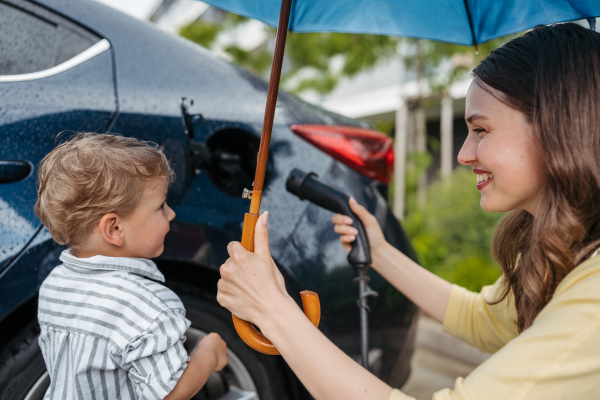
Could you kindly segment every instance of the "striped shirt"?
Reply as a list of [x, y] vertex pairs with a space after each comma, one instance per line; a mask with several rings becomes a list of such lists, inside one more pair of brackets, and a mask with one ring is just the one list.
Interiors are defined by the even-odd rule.
[[38, 318], [41, 328], [39, 342], [51, 381], [44, 400], [125, 399], [162, 399], [172, 391], [187, 365], [189, 358], [183, 346], [184, 334], [191, 322], [185, 318], [184, 306], [174, 292], [153, 280], [164, 282], [163, 276], [151, 260], [98, 256], [82, 259], [75, 257], [68, 249], [59, 256], [63, 264], [55, 268], [42, 284], [39, 294]]

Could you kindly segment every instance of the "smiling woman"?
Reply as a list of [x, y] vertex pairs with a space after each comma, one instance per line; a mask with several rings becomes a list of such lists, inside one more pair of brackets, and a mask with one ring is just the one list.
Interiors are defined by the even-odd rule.
[[503, 220], [494, 239], [493, 250], [505, 273], [502, 300], [512, 292], [520, 294], [515, 298], [520, 332], [532, 325], [535, 318], [550, 300], [562, 279], [600, 246], [600, 164], [598, 158], [600, 147], [600, 78], [599, 35], [571, 23], [548, 29], [539, 29], [528, 35], [529, 40], [516, 40], [493, 52], [473, 73], [475, 78], [468, 93], [466, 116], [470, 132], [458, 160], [475, 168], [488, 169], [494, 174], [494, 179], [478, 186], [482, 193], [481, 206], [488, 211], [514, 211]]
[[[484, 211], [510, 212], [500, 223], [493, 242], [494, 255], [505, 273], [494, 285], [483, 288], [481, 293], [472, 293], [431, 274], [387, 243], [374, 216], [351, 198], [350, 208], [362, 221], [369, 239], [374, 269], [433, 318], [443, 323], [444, 330], [484, 351], [496, 353], [465, 378], [458, 378], [453, 389], [444, 389], [434, 394], [434, 400], [579, 399], [600, 398], [600, 259], [600, 159], [600, 34], [573, 24], [538, 27], [493, 52], [473, 72], [475, 78], [467, 95], [466, 112], [469, 134], [459, 155], [460, 163], [473, 167]], [[376, 379], [334, 346], [307, 320], [286, 291], [281, 276], [269, 255], [266, 214], [257, 223], [254, 255], [233, 242], [228, 249], [231, 258], [222, 266], [217, 300], [239, 317], [258, 324], [316, 399], [373, 399], [408, 400], [412, 398]], [[349, 251], [357, 233], [351, 218], [337, 214], [332, 219], [343, 246]]]

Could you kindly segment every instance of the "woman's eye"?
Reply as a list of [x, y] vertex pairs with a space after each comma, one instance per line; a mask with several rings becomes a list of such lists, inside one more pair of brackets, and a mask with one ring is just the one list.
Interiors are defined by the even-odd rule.
[[477, 135], [479, 136], [481, 133], [485, 132], [485, 129], [480, 128], [476, 128], [472, 130], [474, 131], [473, 132]]

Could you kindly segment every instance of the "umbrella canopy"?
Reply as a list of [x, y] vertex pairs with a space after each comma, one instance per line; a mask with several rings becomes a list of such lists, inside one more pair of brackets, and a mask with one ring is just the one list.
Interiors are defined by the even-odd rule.
[[[438, 0], [434, 1], [414, 0], [293, 0], [292, 4], [288, 29], [295, 32], [340, 32], [402, 36], [435, 40], [466, 45], [482, 43], [498, 37], [522, 31], [540, 24], [547, 24], [600, 16], [600, 0]], [[202, 0], [223, 10], [258, 20], [277, 28], [282, 0]]]

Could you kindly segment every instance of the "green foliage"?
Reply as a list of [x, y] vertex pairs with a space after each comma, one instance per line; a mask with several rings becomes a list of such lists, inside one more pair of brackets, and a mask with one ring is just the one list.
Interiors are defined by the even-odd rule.
[[[288, 84], [287, 89], [297, 93], [307, 89], [312, 89], [322, 94], [329, 92], [334, 89], [340, 78], [353, 76], [360, 72], [373, 68], [377, 63], [389, 59], [397, 53], [397, 46], [400, 39], [395, 37], [362, 34], [330, 33], [289, 33], [286, 43], [286, 54], [291, 65], [282, 77], [283, 84]], [[316, 77], [301, 79], [299, 83], [293, 84], [299, 71], [308, 67], [318, 72]], [[335, 57], [340, 57], [341, 63], [341, 68], [333, 69], [331, 60]]]
[[432, 155], [428, 152], [414, 152], [407, 155], [406, 162], [405, 191], [405, 211], [407, 215], [418, 209], [423, 205], [418, 204], [417, 191], [418, 193], [418, 184], [421, 177], [426, 171], [433, 161]]
[[[514, 34], [501, 37], [479, 45], [477, 51], [471, 46], [460, 45], [442, 42], [419, 39], [405, 39], [405, 43], [415, 48], [415, 51], [410, 55], [403, 57], [406, 68], [418, 70], [418, 75], [427, 79], [433, 94], [442, 92], [453, 83], [462, 79], [476, 66], [494, 50], [522, 34]], [[449, 69], [440, 75], [439, 71], [439, 67], [445, 63], [449, 63]]]
[[[242, 24], [248, 22], [247, 18], [231, 13], [226, 13], [224, 20], [218, 23], [203, 21], [195, 21], [181, 28], [179, 32], [180, 36], [184, 37], [202, 46], [210, 49], [214, 47], [217, 37], [222, 33], [235, 28]], [[269, 69], [272, 61], [272, 52], [266, 49], [264, 45], [251, 51], [248, 51], [234, 44], [232, 44], [223, 49], [225, 53], [229, 55], [234, 63], [260, 76]], [[264, 27], [274, 36], [275, 30], [268, 27]]]
[[272, 60], [272, 54], [267, 50], [263, 48], [256, 49], [255, 51], [249, 52], [235, 45], [229, 45], [224, 49], [226, 53], [232, 57], [232, 61], [237, 65], [247, 69], [255, 74], [260, 75], [264, 73], [271, 66]]
[[[305, 90], [313, 90], [323, 95], [332, 91], [343, 77], [350, 77], [374, 67], [379, 63], [390, 59], [398, 54], [398, 45], [402, 42], [415, 49], [412, 55], [405, 56], [404, 61], [407, 67], [419, 70], [419, 75], [427, 78], [434, 93], [441, 91], [464, 76], [494, 49], [518, 35], [513, 35], [493, 40], [479, 46], [479, 53], [475, 52], [472, 46], [466, 46], [416, 39], [411, 39], [377, 35], [336, 33], [303, 33], [289, 32], [286, 43], [286, 68], [281, 78], [282, 87], [294, 93], [299, 93]], [[247, 22], [247, 18], [226, 12], [224, 20], [220, 23], [201, 21], [195, 21], [180, 29], [180, 35], [210, 49], [213, 48], [219, 34], [232, 30]], [[234, 63], [263, 77], [271, 65], [272, 51], [266, 43], [258, 48], [249, 51], [233, 44], [222, 50], [229, 55]], [[275, 29], [264, 25], [269, 38], [273, 39], [276, 33]], [[438, 74], [438, 68], [445, 63], [452, 66], [442, 74]], [[331, 62], [336, 59], [340, 62]]]
[[[448, 181], [438, 180], [428, 188], [427, 203], [411, 210], [403, 224], [424, 267], [445, 279], [474, 291], [478, 291], [484, 286], [493, 283], [502, 273], [491, 257], [491, 240], [501, 214], [487, 212], [480, 208], [480, 194], [476, 188], [476, 177], [470, 170], [461, 167], [456, 169]], [[415, 196], [410, 194], [409, 198]]]
[[221, 24], [206, 22], [200, 23], [191, 23], [181, 28], [179, 32], [180, 36], [184, 37], [206, 48], [211, 48], [218, 35], [222, 30], [223, 28]]

